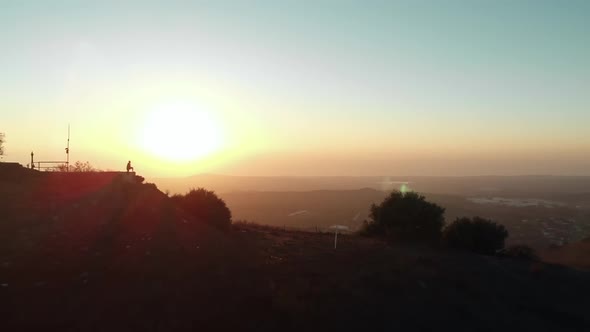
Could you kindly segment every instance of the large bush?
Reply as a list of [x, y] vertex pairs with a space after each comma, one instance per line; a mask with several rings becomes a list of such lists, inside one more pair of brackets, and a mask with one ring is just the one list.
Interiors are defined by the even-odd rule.
[[471, 251], [482, 254], [493, 254], [502, 249], [503, 249], [505, 240], [508, 236], [508, 232], [504, 226], [483, 218], [478, 217], [470, 218], [465, 217], [458, 218], [452, 223], [446, 227], [443, 233], [443, 240], [447, 247]]
[[405, 193], [394, 191], [380, 204], [371, 206], [370, 216], [371, 220], [365, 223], [362, 232], [367, 235], [383, 236], [392, 240], [417, 241], [422, 241], [435, 243], [439, 242], [442, 228], [444, 223], [444, 213], [445, 209], [433, 203], [426, 201], [425, 197], [413, 192]]
[[221, 229], [228, 229], [231, 224], [231, 212], [224, 201], [216, 195], [213, 191], [209, 191], [203, 188], [199, 188], [197, 189], [191, 189], [186, 195], [174, 195], [171, 199], [186, 212], [197, 218], [199, 220]]

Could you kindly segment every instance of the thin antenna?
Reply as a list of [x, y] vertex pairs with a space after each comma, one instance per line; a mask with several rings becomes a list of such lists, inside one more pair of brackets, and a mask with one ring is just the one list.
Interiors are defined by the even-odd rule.
[[66, 159], [66, 168], [69, 173], [69, 154], [70, 136], [70, 124], [68, 124], [68, 130], [67, 145], [66, 150], [65, 148], [67, 158]]

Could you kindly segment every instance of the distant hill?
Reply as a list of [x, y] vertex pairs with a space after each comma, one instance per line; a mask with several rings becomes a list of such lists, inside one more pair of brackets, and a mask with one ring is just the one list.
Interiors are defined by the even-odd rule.
[[388, 191], [399, 188], [404, 182], [414, 191], [436, 194], [448, 194], [468, 196], [483, 196], [534, 197], [541, 198], [567, 194], [572, 195], [590, 195], [590, 176], [479, 176], [455, 177], [401, 176], [337, 176], [291, 177], [232, 176], [209, 174], [200, 174], [195, 176], [179, 178], [155, 178], [150, 180], [164, 190], [183, 193], [187, 191], [192, 187], [205, 187], [220, 193], [239, 191], [281, 191], [348, 190], [355, 190], [365, 188]]
[[[293, 227], [310, 230], [323, 229], [336, 224], [346, 225], [355, 230], [367, 219], [371, 204], [381, 202], [388, 192], [366, 188], [357, 190], [326, 190], [282, 192], [232, 192], [220, 194], [232, 211], [234, 218], [270, 225], [284, 227]], [[510, 233], [507, 244], [524, 244], [543, 250], [551, 245], [558, 245], [566, 241], [576, 241], [582, 236], [590, 233], [590, 210], [576, 208], [576, 202], [562, 205], [542, 200], [528, 200], [510, 199], [494, 201], [490, 200], [484, 203], [459, 195], [424, 193], [427, 199], [438, 204], [446, 209], [445, 215], [447, 222], [452, 222], [455, 218], [465, 216], [479, 216], [491, 219], [505, 225]]]
[[361, 189], [359, 190], [321, 190], [305, 192], [236, 192], [220, 194], [232, 211], [235, 218], [269, 225], [293, 227], [312, 230], [325, 229], [335, 224], [346, 225], [355, 230], [367, 219], [370, 206], [383, 200], [387, 193], [371, 189]]

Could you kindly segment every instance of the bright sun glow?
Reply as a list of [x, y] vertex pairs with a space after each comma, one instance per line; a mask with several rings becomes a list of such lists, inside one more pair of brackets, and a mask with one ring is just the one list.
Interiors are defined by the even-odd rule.
[[155, 156], [177, 162], [196, 160], [207, 156], [219, 150], [222, 144], [222, 134], [219, 126], [211, 115], [204, 110], [187, 103], [172, 103], [156, 107], [147, 114], [140, 137], [140, 143], [145, 151]]

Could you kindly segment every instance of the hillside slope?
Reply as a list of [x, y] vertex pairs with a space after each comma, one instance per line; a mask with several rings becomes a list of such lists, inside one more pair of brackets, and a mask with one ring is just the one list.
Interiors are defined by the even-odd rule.
[[555, 266], [401, 245], [391, 246], [379, 241], [349, 235], [340, 237], [338, 249], [333, 249], [333, 234], [288, 231], [252, 225], [236, 225], [231, 232], [222, 233], [190, 218], [171, 204], [169, 199], [152, 185], [126, 182], [116, 174], [90, 174], [67, 177], [34, 173], [17, 180], [2, 180], [2, 209], [6, 212], [0, 221], [0, 317], [5, 331], [48, 330], [77, 331], [170, 331], [225, 330], [289, 331], [335, 329], [421, 331], [439, 329], [495, 331], [582, 331], [590, 328], [587, 310], [590, 305], [590, 273]]

